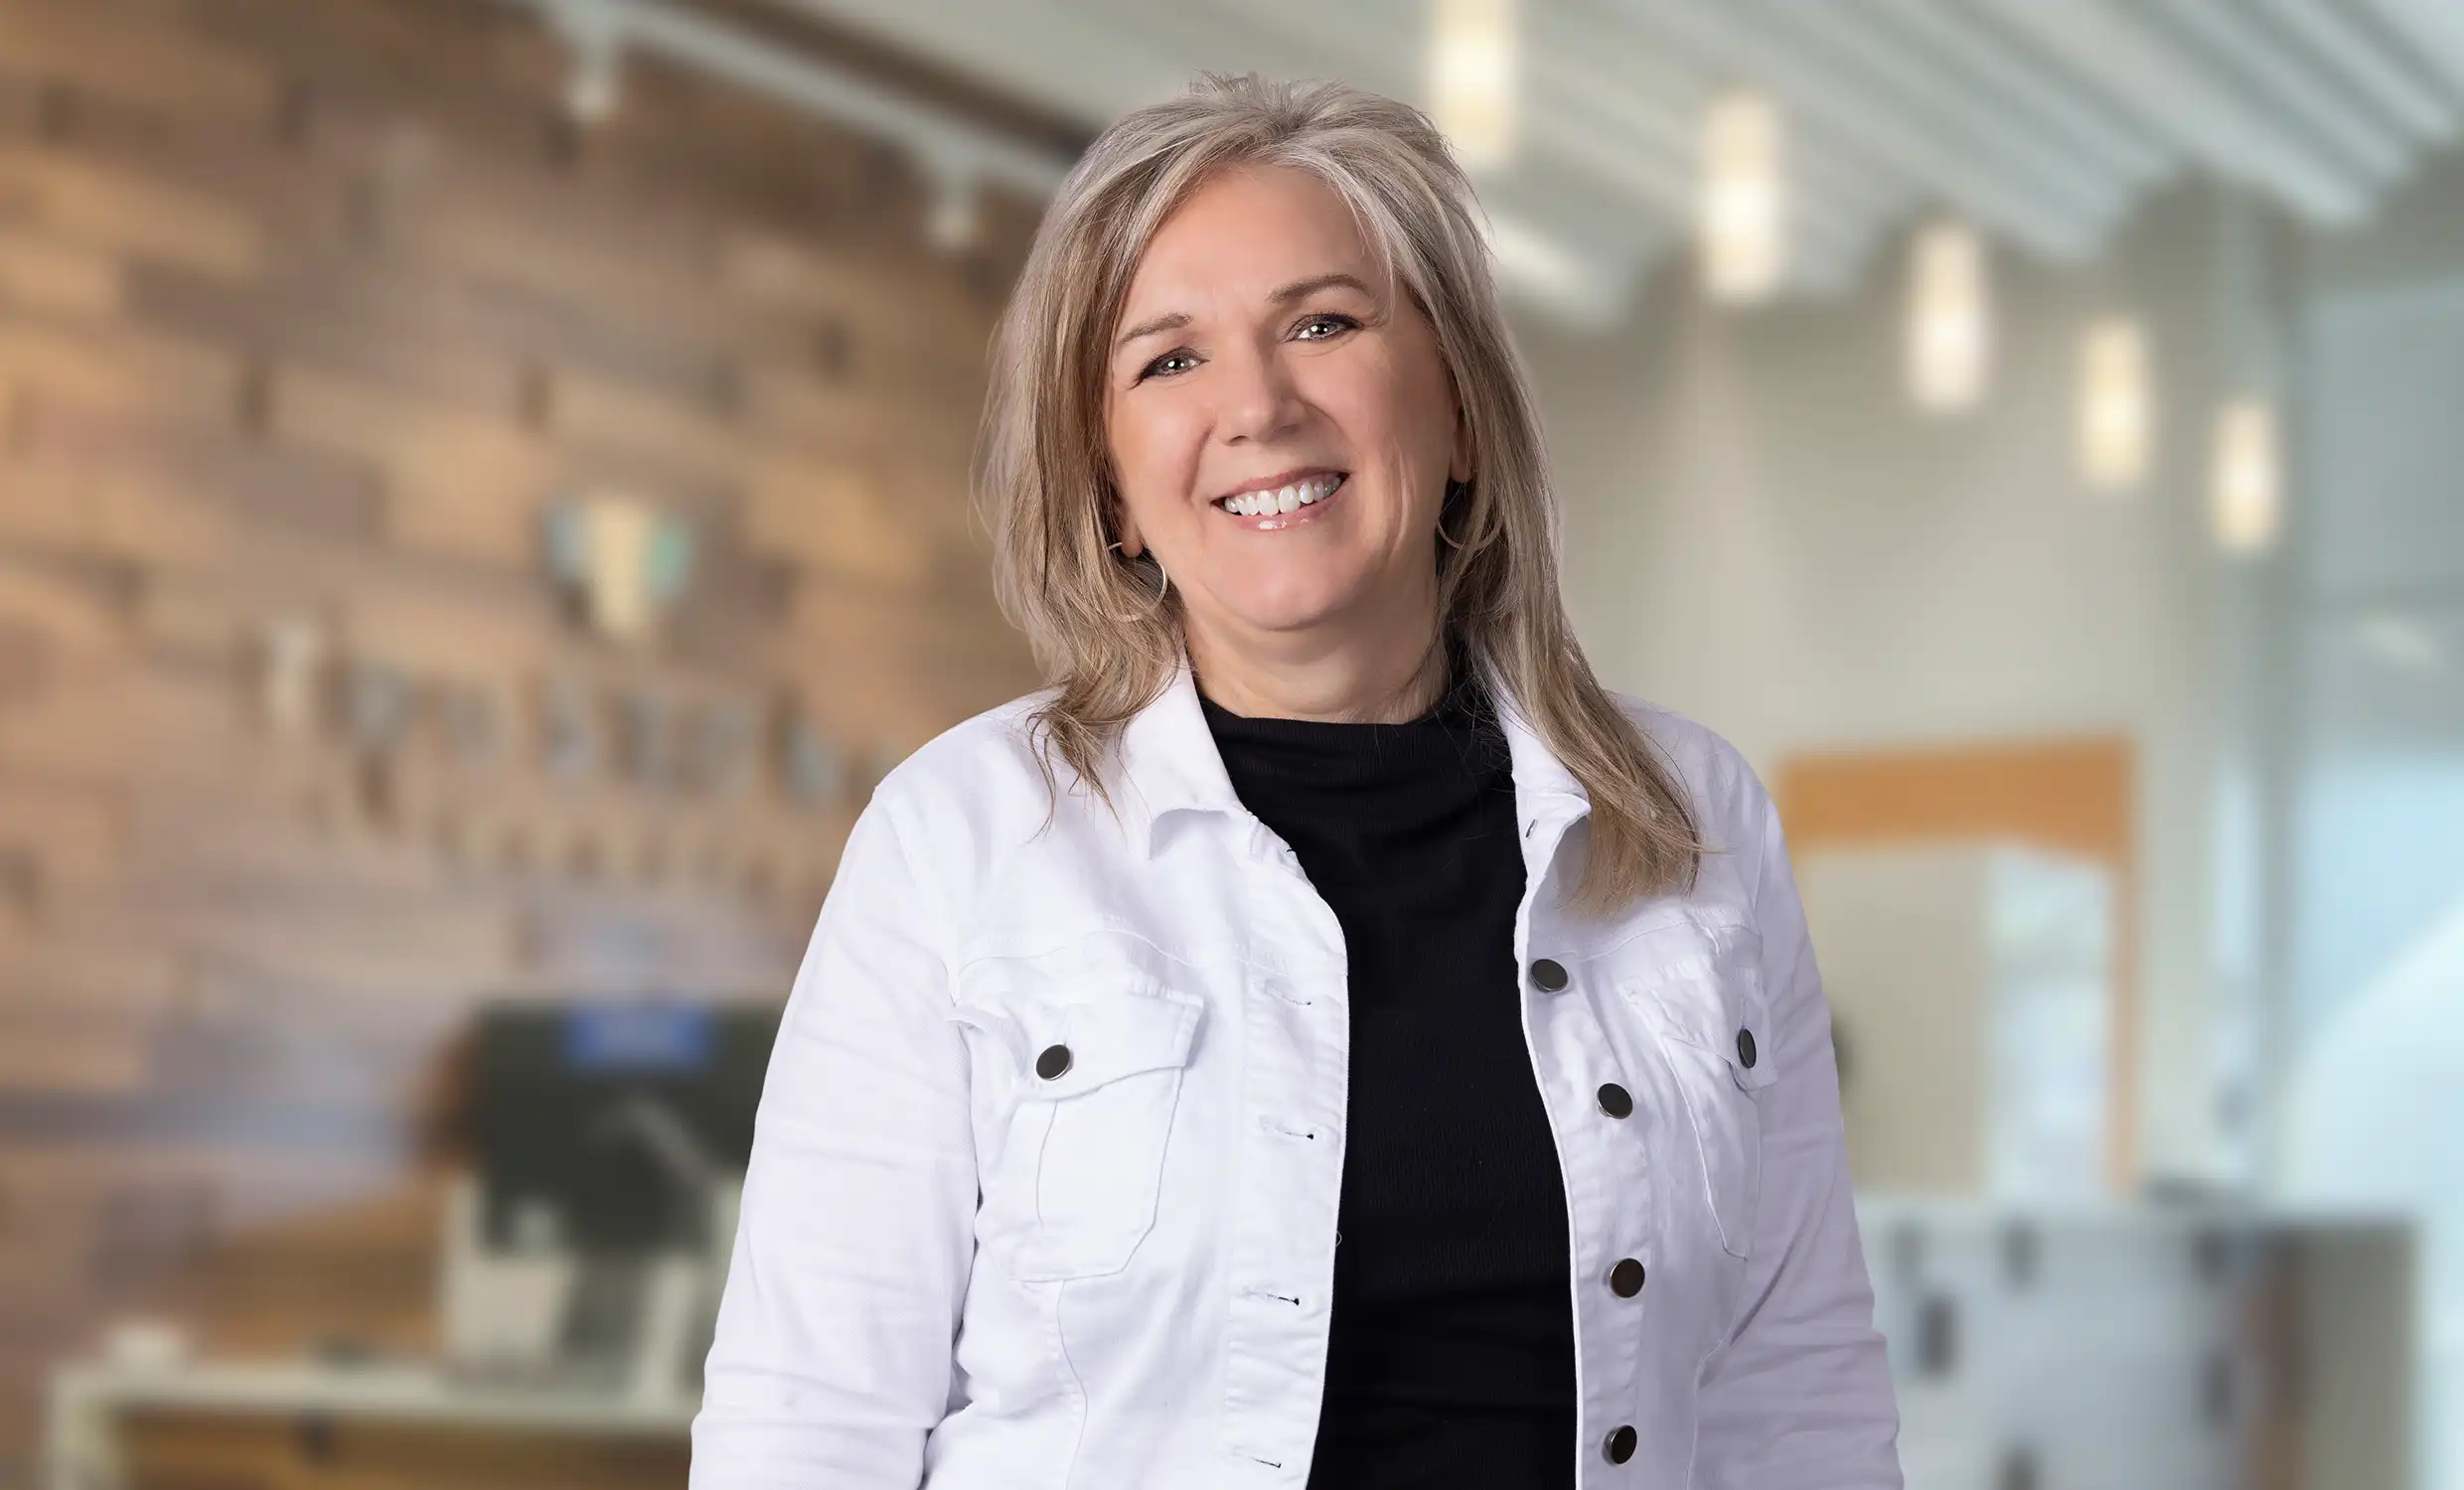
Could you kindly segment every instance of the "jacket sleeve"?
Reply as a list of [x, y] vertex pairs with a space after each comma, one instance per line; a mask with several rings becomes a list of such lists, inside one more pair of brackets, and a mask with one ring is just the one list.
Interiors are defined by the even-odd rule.
[[761, 1093], [743, 1200], [693, 1435], [691, 1490], [913, 1490], [921, 1481], [926, 1436], [951, 1407], [954, 1341], [973, 1257], [977, 1190], [965, 1043], [948, 1020], [949, 974], [931, 929], [941, 924], [878, 792], [854, 823], [791, 990]]
[[1873, 1326], [1873, 1298], [1854, 1214], [1829, 1014], [1776, 812], [1750, 770], [1745, 774], [1761, 845], [1754, 900], [1778, 1077], [1760, 1093], [1761, 1196], [1741, 1305], [1728, 1342], [1708, 1360], [1700, 1389], [1695, 1483], [1707, 1490], [1899, 1490], [1898, 1414], [1883, 1339]]

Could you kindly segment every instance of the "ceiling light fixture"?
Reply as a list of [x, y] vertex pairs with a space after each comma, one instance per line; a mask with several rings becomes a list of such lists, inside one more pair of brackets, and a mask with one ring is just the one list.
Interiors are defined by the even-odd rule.
[[2120, 316], [2103, 319], [2088, 328], [2081, 341], [2076, 429], [2077, 455], [2081, 477], [2091, 488], [2112, 492], [2132, 491], [2145, 482], [2151, 463], [2154, 428], [2153, 396], [2146, 332], [2137, 320]]
[[1925, 227], [1913, 241], [1910, 255], [1906, 341], [1907, 372], [1911, 397], [1922, 410], [1954, 414], [1974, 407], [1984, 395], [1991, 351], [1991, 315], [1987, 249], [1979, 233], [1962, 222], [1944, 220]]
[[1514, 0], [1432, 0], [1431, 92], [1434, 120], [1453, 143], [1465, 170], [1494, 170], [1510, 161], [1516, 144], [1518, 104], [1517, 29]]
[[1713, 299], [1733, 305], [1767, 300], [1776, 290], [1785, 266], [1784, 208], [1782, 172], [1783, 132], [1779, 111], [1769, 97], [1748, 91], [1730, 91], [1714, 99], [1705, 113], [1701, 139], [1700, 231], [1704, 284]]
[[2211, 513], [2218, 541], [2229, 552], [2245, 555], [2260, 552], [2274, 545], [2282, 521], [2282, 471], [2274, 409], [2263, 399], [2247, 396], [2233, 399], [2219, 410], [2216, 425], [2212, 476]]

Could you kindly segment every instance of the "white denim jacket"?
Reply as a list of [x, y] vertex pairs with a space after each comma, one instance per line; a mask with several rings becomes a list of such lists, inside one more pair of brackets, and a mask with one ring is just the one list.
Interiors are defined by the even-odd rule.
[[[739, 1225], [693, 1439], [692, 1490], [1294, 1490], [1307, 1482], [1322, 1397], [1347, 1103], [1346, 960], [1340, 928], [1289, 847], [1239, 803], [1209, 734], [1185, 660], [1171, 685], [1126, 726], [1115, 817], [1081, 788], [1051, 803], [1021, 726], [1038, 693], [989, 711], [940, 735], [884, 778], [855, 823], [788, 1002], [763, 1093]], [[1527, 1051], [1551, 1119], [1567, 1197], [1580, 1426], [1567, 1448], [1581, 1489], [1874, 1490], [1899, 1486], [1896, 1408], [1852, 1211], [1828, 1015], [1776, 818], [1759, 779], [1725, 740], [1669, 711], [1619, 698], [1677, 767], [1713, 849], [1692, 892], [1647, 898], [1605, 920], [1562, 908], [1582, 862], [1588, 798], [1490, 674], [1510, 754], [1527, 879], [1513, 934]], [[1607, 1274], [1627, 1257], [1644, 1265], [1645, 1286], [1621, 1297]]]

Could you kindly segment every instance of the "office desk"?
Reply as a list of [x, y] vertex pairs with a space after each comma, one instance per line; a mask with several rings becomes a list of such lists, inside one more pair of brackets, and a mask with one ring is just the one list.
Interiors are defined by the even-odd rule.
[[453, 1453], [422, 1449], [421, 1459], [463, 1461], [435, 1472], [477, 1490], [471, 1464], [511, 1454], [503, 1445], [526, 1444], [526, 1470], [509, 1474], [509, 1482], [538, 1484], [542, 1441], [550, 1458], [571, 1462], [580, 1483], [608, 1484], [611, 1462], [641, 1470], [621, 1482], [682, 1485], [695, 1400], [636, 1401], [614, 1394], [461, 1381], [423, 1364], [337, 1365], [303, 1361], [133, 1366], [100, 1363], [66, 1366], [54, 1378], [47, 1410], [46, 1490], [144, 1490], [148, 1477], [122, 1440], [124, 1424], [137, 1416], [216, 1423], [213, 1453], [249, 1459], [237, 1472], [243, 1484], [256, 1458], [296, 1460], [263, 1468], [267, 1486], [314, 1484], [340, 1433], [373, 1429], [394, 1445], [423, 1436], [461, 1444]]

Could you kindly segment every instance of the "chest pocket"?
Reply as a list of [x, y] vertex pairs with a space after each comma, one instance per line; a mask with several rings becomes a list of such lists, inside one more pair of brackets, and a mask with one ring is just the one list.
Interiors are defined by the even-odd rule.
[[1657, 957], [1622, 985], [1623, 993], [1653, 1031], [1687, 1111], [1705, 1177], [1706, 1199], [1725, 1251], [1739, 1258], [1749, 1257], [1760, 1201], [1762, 1170], [1761, 1095], [1779, 1075], [1760, 968], [1761, 934], [1745, 924], [1688, 924], [1660, 935], [1677, 940], [1679, 950]]
[[1001, 1053], [1011, 1099], [997, 1174], [987, 1176], [988, 1194], [998, 1185], [1012, 1235], [1010, 1274], [1019, 1281], [1043, 1281], [1119, 1272], [1154, 1226], [1169, 1137], [1204, 1001], [1197, 994], [1169, 987], [1142, 969], [1069, 961], [1058, 967], [1012, 962], [982, 971], [963, 991], [951, 1017], [989, 1033]]

